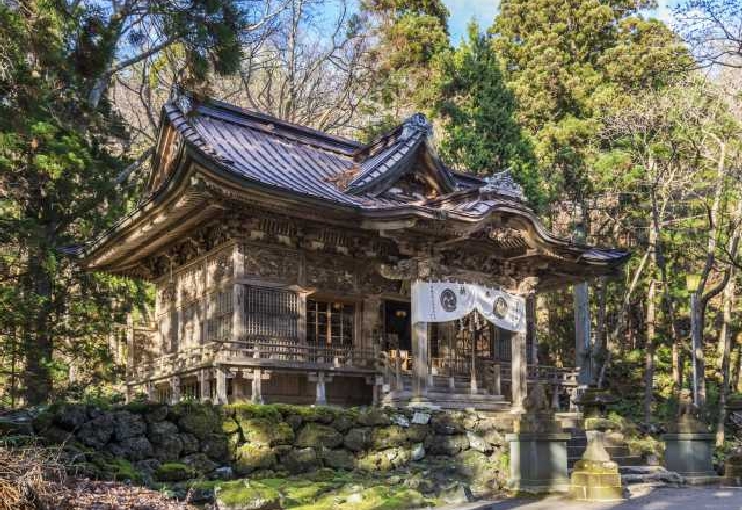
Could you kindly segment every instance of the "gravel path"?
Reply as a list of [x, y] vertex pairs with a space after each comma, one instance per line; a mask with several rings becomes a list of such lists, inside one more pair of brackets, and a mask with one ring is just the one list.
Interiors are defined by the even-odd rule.
[[632, 487], [632, 497], [622, 502], [610, 503], [583, 503], [559, 497], [549, 497], [541, 499], [511, 499], [483, 504], [477, 504], [452, 506], [449, 510], [606, 510], [742, 510], [742, 488], [728, 488], [724, 487], [704, 488], [699, 487], [683, 488], [658, 488]]

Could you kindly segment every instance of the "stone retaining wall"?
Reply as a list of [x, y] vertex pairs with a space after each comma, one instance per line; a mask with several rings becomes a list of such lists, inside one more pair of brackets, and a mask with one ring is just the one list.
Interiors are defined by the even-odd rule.
[[284, 405], [240, 405], [219, 407], [185, 403], [175, 406], [139, 404], [105, 410], [88, 406], [65, 405], [50, 410], [36, 419], [34, 429], [48, 444], [64, 443], [75, 464], [85, 473], [102, 478], [131, 478], [137, 481], [178, 481], [194, 478], [221, 478], [291, 474], [310, 472], [322, 468], [376, 472], [397, 471], [420, 465], [440, 466], [443, 472], [452, 470], [470, 479], [472, 488], [485, 494], [503, 485], [507, 471], [507, 457], [503, 435], [511, 424], [507, 416], [486, 416], [471, 412], [457, 413], [413, 410], [316, 408]]

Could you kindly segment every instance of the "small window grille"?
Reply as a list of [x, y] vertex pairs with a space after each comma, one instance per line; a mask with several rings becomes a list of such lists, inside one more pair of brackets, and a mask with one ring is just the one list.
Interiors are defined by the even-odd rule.
[[299, 299], [295, 292], [285, 290], [254, 286], [246, 286], [245, 297], [246, 321], [246, 332], [248, 337], [267, 337], [296, 339], [298, 335]]

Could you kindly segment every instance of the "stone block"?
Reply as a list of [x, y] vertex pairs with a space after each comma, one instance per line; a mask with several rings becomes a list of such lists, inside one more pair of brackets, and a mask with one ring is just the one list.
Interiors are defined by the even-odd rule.
[[566, 443], [570, 436], [562, 433], [556, 434], [523, 433], [519, 434], [510, 434], [506, 436], [510, 451], [510, 477], [507, 483], [508, 488], [515, 492], [522, 492], [535, 494], [554, 493], [565, 493], [569, 491], [570, 482], [567, 473], [567, 462]]
[[707, 433], [681, 433], [679, 434], [667, 434], [662, 437], [665, 442], [665, 466], [667, 470], [676, 472], [687, 478], [716, 476], [712, 461], [715, 445], [715, 435]]
[[742, 453], [733, 453], [729, 455], [725, 461], [724, 470], [724, 484], [732, 486], [742, 486]]
[[296, 441], [296, 445], [300, 447], [320, 447], [333, 448], [339, 446], [344, 440], [343, 436], [334, 428], [320, 423], [311, 422], [306, 424], [301, 428]]

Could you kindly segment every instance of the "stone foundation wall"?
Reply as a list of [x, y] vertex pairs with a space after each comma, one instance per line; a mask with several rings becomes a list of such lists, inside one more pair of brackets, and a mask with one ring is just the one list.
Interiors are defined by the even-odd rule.
[[503, 484], [507, 475], [507, 458], [504, 432], [512, 426], [507, 416], [486, 416], [471, 412], [460, 413], [404, 410], [315, 408], [285, 405], [240, 405], [217, 407], [209, 405], [184, 403], [176, 406], [167, 406], [139, 404], [104, 410], [93, 407], [66, 405], [49, 410], [34, 421], [34, 430], [49, 444], [64, 444], [73, 464], [82, 472], [98, 478], [129, 478], [135, 481], [178, 481], [194, 478], [224, 478], [305, 473], [325, 468], [374, 472], [403, 471], [412, 466], [440, 466], [443, 472], [453, 472], [470, 480], [472, 489], [484, 493], [494, 491]]

